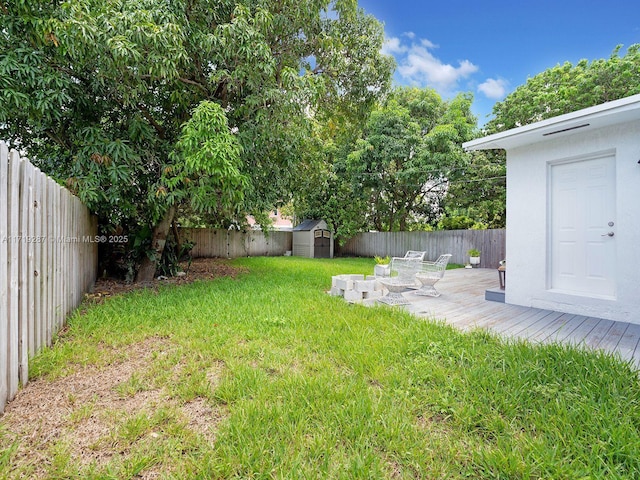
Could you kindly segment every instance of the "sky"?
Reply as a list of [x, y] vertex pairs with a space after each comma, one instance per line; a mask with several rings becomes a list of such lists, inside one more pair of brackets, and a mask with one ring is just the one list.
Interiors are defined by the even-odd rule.
[[493, 105], [535, 75], [547, 69], [566, 62], [574, 64], [583, 59], [591, 60], [609, 57], [617, 45], [622, 44], [621, 57], [630, 45], [640, 42], [640, 0], [511, 0], [507, 1], [457, 0], [359, 0], [359, 6], [383, 23], [386, 41], [382, 51], [394, 56], [397, 64], [394, 80], [395, 84], [435, 88], [445, 100], [451, 98], [460, 92], [473, 92], [474, 98], [472, 109], [481, 127], [489, 120]]

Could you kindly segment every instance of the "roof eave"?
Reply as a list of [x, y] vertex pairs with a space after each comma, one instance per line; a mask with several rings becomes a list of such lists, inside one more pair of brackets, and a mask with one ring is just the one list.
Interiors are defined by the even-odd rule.
[[640, 94], [609, 102], [512, 129], [463, 143], [463, 148], [468, 151], [478, 150], [509, 149], [540, 142], [547, 139], [576, 133], [617, 124], [627, 121], [640, 119]]

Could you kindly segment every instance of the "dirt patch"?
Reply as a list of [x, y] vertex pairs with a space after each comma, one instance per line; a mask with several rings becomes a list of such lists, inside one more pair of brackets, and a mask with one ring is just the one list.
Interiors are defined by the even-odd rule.
[[188, 420], [188, 427], [192, 430], [198, 433], [210, 444], [214, 444], [216, 439], [217, 427], [228, 416], [228, 412], [223, 408], [213, 408], [203, 398], [198, 398], [190, 402], [185, 403], [181, 409], [182, 413]]
[[139, 289], [150, 288], [155, 290], [162, 285], [182, 285], [192, 283], [198, 280], [209, 280], [222, 277], [229, 277], [233, 278], [248, 271], [245, 267], [232, 266], [229, 260], [214, 258], [196, 258], [191, 263], [185, 262], [180, 263], [181, 268], [185, 275], [181, 276], [171, 277], [164, 279], [154, 279], [153, 283], [144, 285], [133, 283], [126, 283], [125, 281], [111, 278], [102, 278], [98, 279], [92, 293], [85, 294], [85, 299], [92, 303], [101, 303], [105, 299], [118, 294], [127, 293]]
[[[68, 376], [51, 380], [44, 378], [33, 381], [20, 391], [14, 400], [9, 403], [1, 420], [3, 429], [3, 443], [16, 441], [17, 448], [12, 456], [12, 464], [29, 470], [32, 478], [45, 478], [51, 458], [51, 449], [66, 449], [73, 461], [81, 465], [102, 465], [115, 456], [126, 455], [130, 444], [117, 435], [128, 420], [138, 416], [151, 419], [160, 407], [175, 414], [173, 421], [200, 435], [209, 443], [215, 442], [218, 425], [229, 415], [224, 408], [210, 405], [206, 399], [200, 398], [184, 403], [168, 395], [166, 391], [153, 385], [145, 374], [157, 357], [171, 354], [175, 347], [167, 338], [151, 337], [140, 343], [124, 347], [117, 357], [121, 360], [104, 367], [90, 366]], [[214, 365], [208, 376], [213, 389], [223, 373], [224, 363]], [[162, 436], [153, 427], [142, 434], [151, 442]]]

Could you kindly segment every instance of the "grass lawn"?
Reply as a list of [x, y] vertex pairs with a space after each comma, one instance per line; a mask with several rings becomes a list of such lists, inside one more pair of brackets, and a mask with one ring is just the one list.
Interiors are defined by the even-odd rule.
[[151, 291], [140, 291], [113, 298], [73, 316], [53, 347], [31, 361], [32, 380], [0, 419], [0, 478], [355, 478], [494, 478], [607, 479], [640, 477], [640, 383], [630, 367], [607, 356], [556, 346], [533, 347], [522, 343], [504, 343], [485, 333], [462, 334], [441, 324], [411, 317], [399, 309], [353, 305], [326, 294], [333, 274], [373, 272], [373, 259], [318, 260], [283, 257], [238, 259], [232, 263], [249, 269], [240, 276]]

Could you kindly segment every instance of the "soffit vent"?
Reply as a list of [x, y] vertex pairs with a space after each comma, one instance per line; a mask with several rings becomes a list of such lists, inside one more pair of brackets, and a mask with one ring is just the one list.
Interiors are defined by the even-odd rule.
[[579, 129], [582, 128], [587, 127], [591, 124], [587, 123], [585, 124], [584, 124], [567, 128], [558, 130], [551, 132], [543, 134], [543, 136], [548, 136], [573, 130]]

